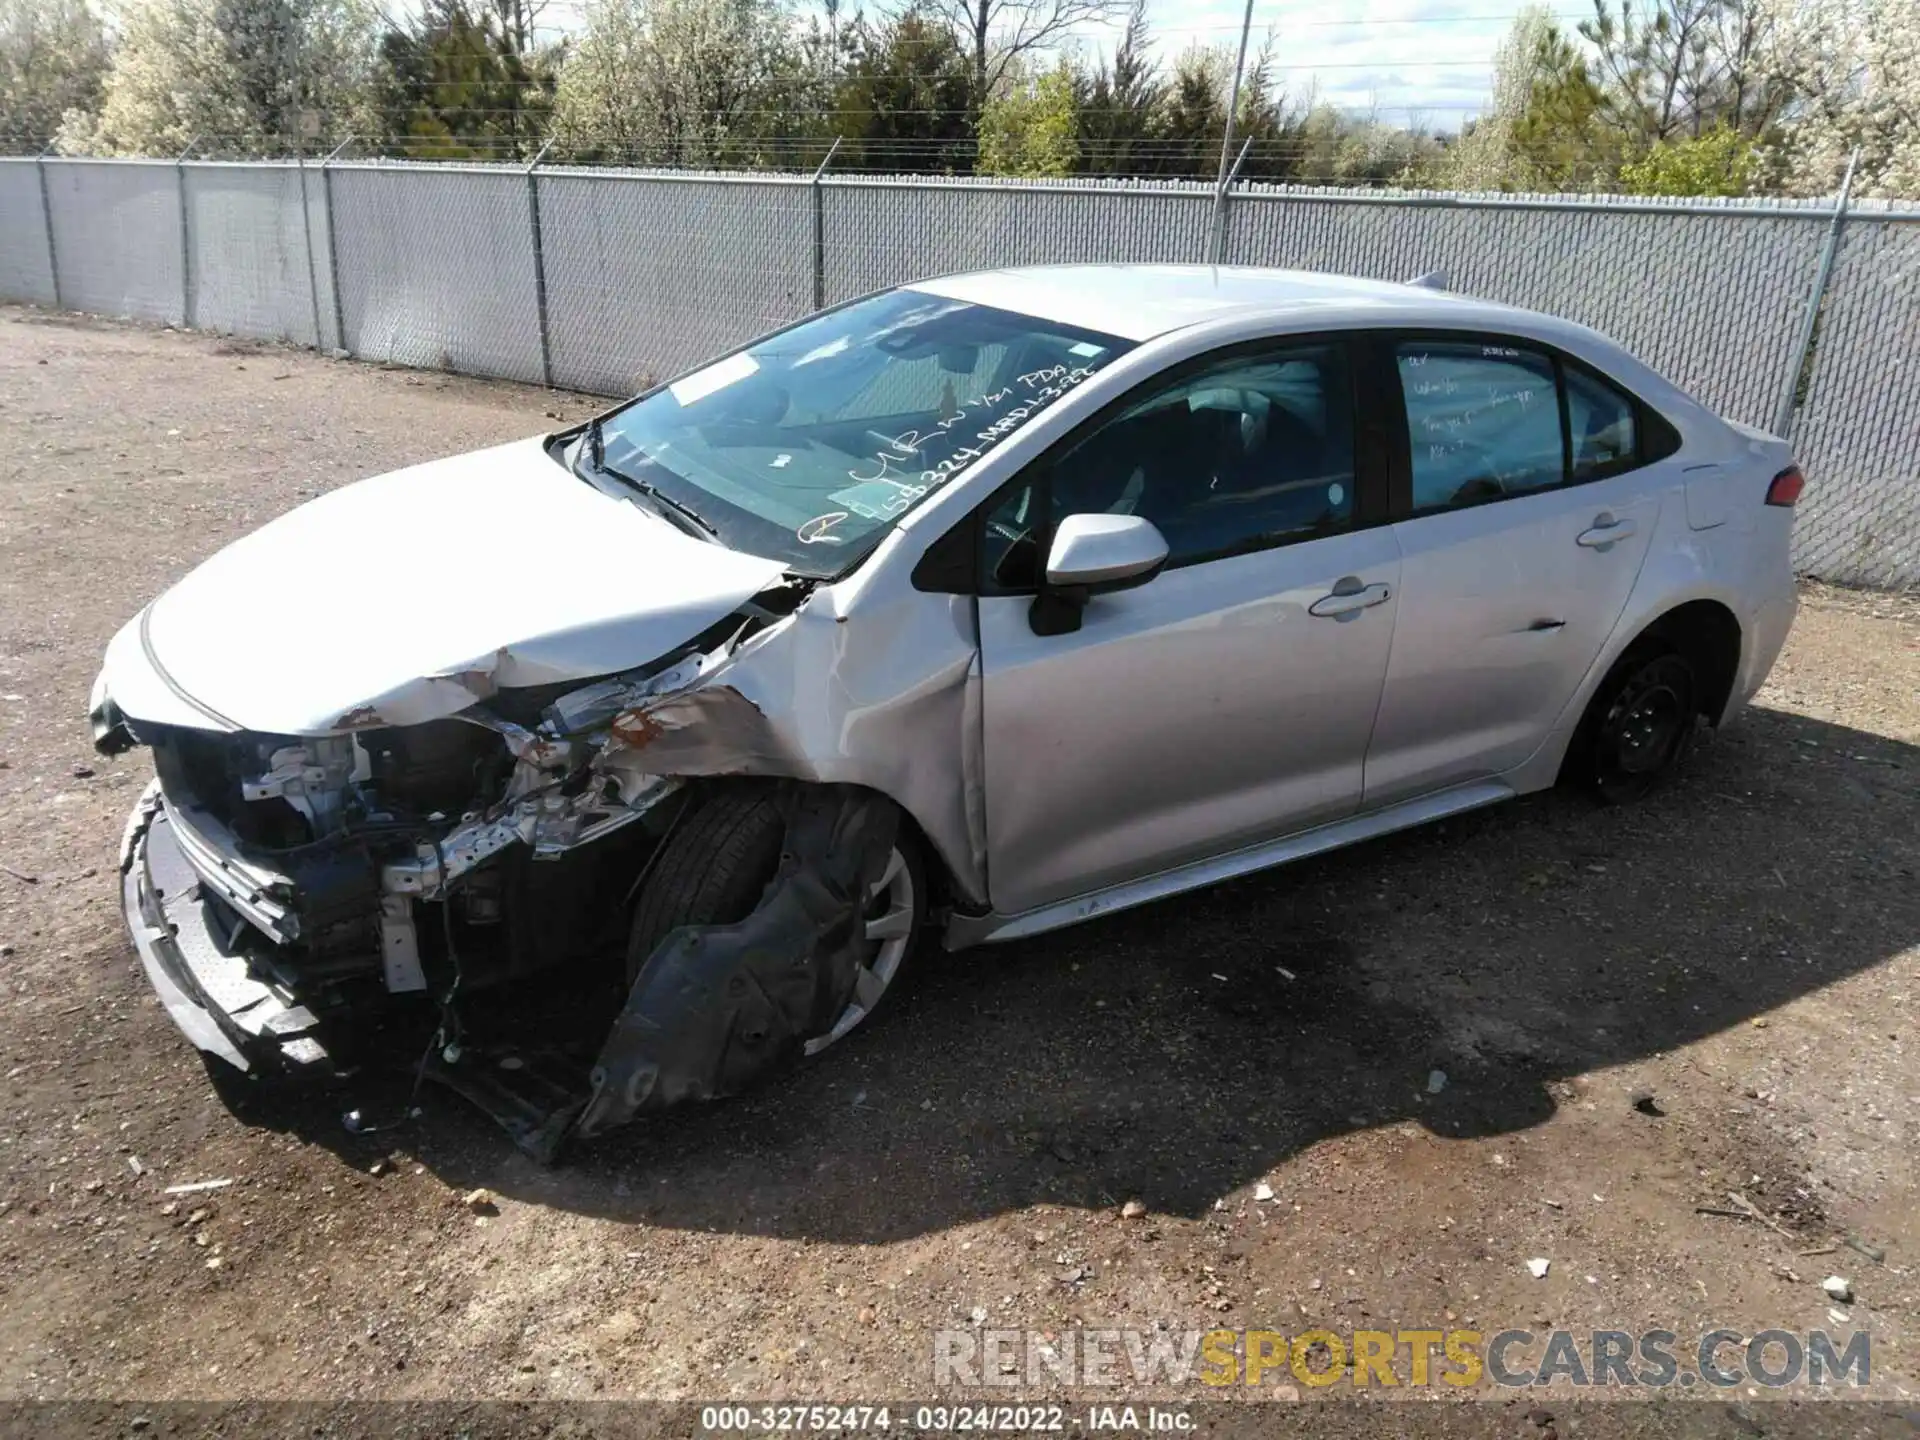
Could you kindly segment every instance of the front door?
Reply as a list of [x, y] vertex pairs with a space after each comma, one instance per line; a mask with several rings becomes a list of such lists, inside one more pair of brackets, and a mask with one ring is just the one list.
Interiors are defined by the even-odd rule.
[[[1237, 348], [1143, 387], [1004, 490], [986, 518], [980, 624], [990, 892], [996, 911], [1015, 914], [1353, 813], [1361, 801], [1364, 756], [1388, 662], [1398, 603], [1399, 548], [1384, 516], [1384, 481], [1356, 459], [1353, 393], [1344, 341]], [[1142, 588], [1093, 597], [1070, 634], [1037, 635], [1029, 619], [1039, 560], [1054, 518], [1083, 512], [1136, 513], [1154, 521], [1170, 542], [1169, 568]]]

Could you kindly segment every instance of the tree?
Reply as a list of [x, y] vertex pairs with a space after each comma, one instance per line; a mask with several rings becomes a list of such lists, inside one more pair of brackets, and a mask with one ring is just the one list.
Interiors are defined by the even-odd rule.
[[1162, 100], [1155, 133], [1161, 173], [1180, 175], [1214, 175], [1224, 139], [1228, 87], [1234, 57], [1215, 47], [1194, 46], [1180, 54]]
[[1303, 117], [1289, 112], [1284, 92], [1275, 80], [1277, 35], [1270, 29], [1248, 63], [1242, 79], [1235, 125], [1236, 148], [1243, 143], [1248, 146], [1240, 174], [1247, 179], [1292, 179], [1300, 173], [1300, 146]]
[[467, 0], [433, 0], [421, 16], [404, 28], [389, 29], [382, 37], [378, 101], [386, 146], [421, 159], [505, 159], [529, 156], [544, 136], [552, 99], [552, 75], [544, 56], [523, 54], [492, 9], [472, 10]]
[[1527, 187], [1521, 182], [1515, 137], [1530, 108], [1544, 43], [1559, 34], [1551, 11], [1538, 4], [1521, 9], [1495, 53], [1490, 107], [1463, 126], [1462, 132], [1436, 170], [1436, 180], [1443, 186], [1464, 190], [1495, 190]]
[[1650, 0], [1643, 14], [1637, 0], [1619, 0], [1617, 11], [1608, 9], [1607, 0], [1594, 0], [1595, 14], [1577, 27], [1594, 52], [1593, 71], [1609, 120], [1623, 132], [1629, 150], [1639, 151], [1680, 135], [1699, 136], [1722, 126], [1749, 137], [1759, 135], [1777, 118], [1788, 93], [1773, 65], [1773, 17], [1760, 0]]
[[975, 168], [974, 83], [971, 63], [952, 31], [940, 18], [911, 9], [877, 23], [860, 20], [841, 34], [841, 70], [833, 104], [837, 133], [843, 142], [836, 168], [967, 173]]
[[1555, 192], [1610, 189], [1634, 138], [1618, 124], [1619, 103], [1599, 82], [1572, 43], [1554, 26], [1538, 34], [1532, 65], [1532, 86], [1527, 108], [1512, 132], [1513, 171], [1511, 178], [1517, 188]]
[[1076, 111], [1081, 168], [1089, 173], [1123, 175], [1151, 172], [1153, 165], [1151, 138], [1164, 87], [1151, 54], [1144, 0], [1134, 0], [1122, 37], [1110, 64], [1103, 60], [1091, 75], [1076, 74]]
[[1000, 91], [981, 108], [978, 169], [981, 174], [1033, 177], [1060, 177], [1072, 173], [1078, 157], [1073, 73], [1064, 58], [1050, 69], [1034, 76], [1021, 67], [1005, 72]]
[[1920, 7], [1911, 0], [1806, 0], [1778, 14], [1777, 64], [1790, 93], [1775, 150], [1785, 169], [1784, 187], [1801, 194], [1831, 194], [1837, 190], [1851, 154], [1859, 149], [1855, 191], [1870, 196], [1920, 198]]
[[1645, 153], [1622, 164], [1619, 174], [1620, 187], [1625, 193], [1674, 196], [1736, 196], [1748, 194], [1760, 167], [1759, 145], [1728, 124], [1722, 124], [1700, 135], [1656, 141]]
[[670, 166], [708, 166], [765, 162], [794, 138], [808, 99], [799, 41], [780, 0], [591, 0], [584, 12], [584, 28], [561, 70], [554, 102], [554, 133], [581, 158], [623, 158]]
[[122, 14], [98, 117], [70, 114], [61, 131], [61, 148], [74, 152], [175, 155], [192, 143], [204, 154], [281, 153], [298, 143], [310, 112], [328, 133], [366, 132], [376, 45], [376, 18], [366, 0], [135, 0]]
[[1035, 50], [1056, 43], [1072, 29], [1090, 23], [1115, 21], [1132, 9], [1132, 0], [914, 0], [914, 7], [939, 16], [954, 28], [972, 57], [974, 90], [981, 99], [996, 93], [1008, 71]]
[[1768, 143], [1778, 130], [1794, 92], [1783, 67], [1785, 28], [1766, 0], [1616, 0], [1595, 0], [1594, 16], [1578, 25], [1578, 45], [1540, 8], [1523, 11], [1496, 56], [1493, 104], [1454, 145], [1440, 173], [1451, 183], [1467, 188], [1551, 190], [1653, 187], [1661, 194], [1690, 183], [1705, 188], [1687, 193], [1726, 193], [1728, 184], [1750, 189], [1764, 181]]
[[0, 147], [33, 151], [45, 147], [70, 110], [88, 114], [97, 108], [109, 61], [107, 37], [99, 16], [85, 0], [0, 0]]
[[482, 0], [485, 7], [478, 18], [491, 21], [494, 30], [511, 52], [519, 56], [532, 56], [540, 50], [537, 34], [541, 18], [548, 8], [548, 0]]

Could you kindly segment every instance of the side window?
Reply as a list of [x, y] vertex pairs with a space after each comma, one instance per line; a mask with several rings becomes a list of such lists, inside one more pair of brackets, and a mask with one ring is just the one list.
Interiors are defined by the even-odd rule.
[[[1068, 449], [1041, 462], [1036, 475], [1006, 491], [985, 517], [983, 548], [985, 579], [995, 589], [1027, 588], [1038, 581], [1041, 520], [1079, 513], [1137, 514], [1152, 521], [1168, 539], [1170, 565], [1192, 563], [1350, 529], [1355, 515], [1353, 404], [1344, 345], [1322, 344], [1244, 355], [1207, 366], [1172, 382], [1145, 388], [1117, 414]], [[1050, 517], [1038, 515], [1042, 488], [1050, 492]]]
[[1038, 467], [1029, 467], [1020, 480], [1004, 488], [990, 505], [981, 520], [981, 587], [983, 593], [1025, 592], [1038, 587], [1044, 562], [1039, 547], [1048, 528], [1044, 522], [1044, 491]]
[[1634, 404], [1628, 397], [1593, 375], [1570, 364], [1564, 366], [1573, 481], [1594, 479], [1631, 469], [1637, 462], [1638, 448]]
[[1564, 479], [1562, 434], [1554, 365], [1548, 356], [1505, 344], [1451, 341], [1407, 341], [1395, 347], [1407, 419], [1412, 488], [1411, 507], [1415, 515], [1466, 506], [1558, 486]]

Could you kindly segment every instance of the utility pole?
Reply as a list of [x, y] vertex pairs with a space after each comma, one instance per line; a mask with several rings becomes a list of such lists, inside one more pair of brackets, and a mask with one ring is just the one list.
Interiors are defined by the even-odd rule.
[[1247, 0], [1235, 68], [1232, 79], [1217, 179], [1217, 185], [1223, 189], [1227, 183], [1235, 136], [1238, 100], [1249, 41], [1254, 0]]

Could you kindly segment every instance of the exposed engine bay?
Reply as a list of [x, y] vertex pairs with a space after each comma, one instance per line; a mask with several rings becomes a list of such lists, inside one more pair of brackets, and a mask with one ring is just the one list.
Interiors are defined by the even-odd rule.
[[[157, 778], [130, 824], [122, 858], [124, 900], [139, 949], [163, 1002], [201, 1048], [242, 1070], [344, 1075], [402, 1061], [482, 1105], [531, 1155], [551, 1161], [571, 1135], [593, 1136], [650, 1108], [737, 1092], [828, 1030], [851, 997], [864, 933], [860, 918], [894, 846], [894, 805], [854, 785], [657, 772], [676, 728], [676, 705], [742, 757], [729, 768], [754, 775], [753, 757], [738, 750], [760, 712], [735, 689], [699, 695], [755, 635], [792, 617], [808, 587], [778, 587], [652, 665], [588, 683], [503, 690], [451, 716], [394, 726], [371, 714], [346, 733], [296, 737], [129, 720], [106, 698], [93, 714], [97, 745], [110, 752], [138, 743], [152, 748]], [[663, 841], [704, 792], [721, 785], [763, 788], [786, 825], [779, 867], [757, 905], [736, 923], [673, 931], [640, 958], [628, 955], [631, 906]], [[703, 768], [683, 752], [675, 769]]]

